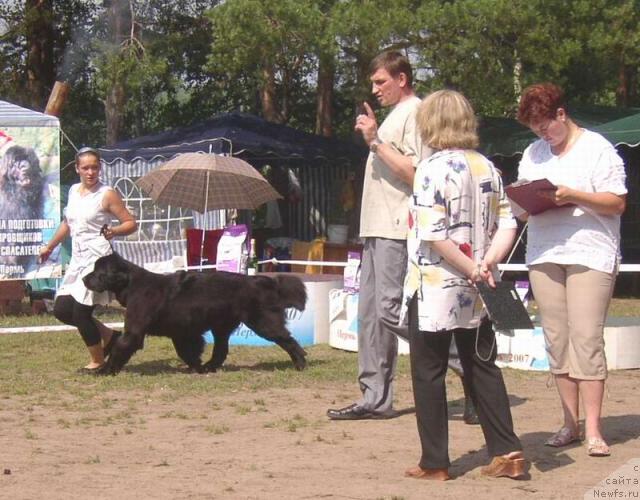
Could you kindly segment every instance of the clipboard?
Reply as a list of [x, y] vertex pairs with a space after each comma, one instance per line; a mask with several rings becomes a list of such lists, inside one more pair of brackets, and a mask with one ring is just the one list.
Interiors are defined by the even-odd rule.
[[569, 206], [568, 204], [562, 205], [557, 205], [550, 199], [537, 194], [542, 190], [555, 190], [556, 186], [547, 179], [543, 178], [538, 180], [530, 181], [524, 179], [505, 186], [505, 192], [507, 196], [525, 210], [531, 215], [535, 215], [551, 209], [563, 208]]
[[486, 282], [480, 282], [476, 283], [476, 287], [494, 325], [496, 330], [529, 329], [535, 328], [524, 305], [520, 299], [515, 289], [514, 282], [508, 281], [501, 281], [496, 283], [496, 288], [491, 288]]

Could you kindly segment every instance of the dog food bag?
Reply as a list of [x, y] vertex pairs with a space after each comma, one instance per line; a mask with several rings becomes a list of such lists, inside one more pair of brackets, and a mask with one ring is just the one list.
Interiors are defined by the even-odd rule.
[[237, 273], [244, 273], [244, 268], [243, 264], [246, 265], [246, 240], [248, 231], [246, 225], [238, 225], [225, 228], [218, 244], [217, 251], [216, 263], [218, 271], [225, 271]]
[[360, 269], [361, 257], [359, 252], [348, 251], [347, 264], [344, 270], [344, 290], [348, 293], [359, 293]]

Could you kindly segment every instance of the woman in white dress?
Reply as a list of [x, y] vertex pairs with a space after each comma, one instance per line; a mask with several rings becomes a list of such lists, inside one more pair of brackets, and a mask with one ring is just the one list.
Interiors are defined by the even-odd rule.
[[[41, 261], [47, 260], [56, 246], [70, 235], [72, 239], [72, 257], [56, 297], [54, 308], [54, 316], [64, 323], [77, 327], [89, 351], [90, 361], [82, 370], [90, 373], [100, 368], [104, 363], [104, 359], [117, 336], [113, 331], [92, 316], [96, 304], [106, 305], [109, 301], [108, 292], [92, 292], [85, 287], [82, 278], [93, 270], [94, 264], [99, 257], [110, 254], [112, 250], [109, 241], [115, 236], [125, 236], [137, 231], [137, 224], [120, 197], [112, 188], [101, 183], [99, 179], [100, 167], [100, 157], [98, 152], [91, 148], [82, 148], [76, 155], [76, 169], [81, 181], [70, 188], [67, 207], [65, 208], [63, 220], [50, 242], [40, 250]], [[114, 227], [110, 224], [114, 218], [121, 223]]]

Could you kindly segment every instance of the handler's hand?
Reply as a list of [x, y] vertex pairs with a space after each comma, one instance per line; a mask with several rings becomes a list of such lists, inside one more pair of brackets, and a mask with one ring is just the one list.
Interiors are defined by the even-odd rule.
[[364, 102], [363, 104], [365, 109], [366, 114], [361, 114], [357, 116], [356, 121], [355, 130], [361, 132], [365, 142], [369, 145], [376, 139], [378, 130], [376, 117], [372, 109], [368, 103]]
[[538, 191], [538, 194], [543, 197], [550, 199], [557, 205], [562, 206], [573, 202], [574, 190], [566, 186], [558, 185], [555, 190], [547, 189]]
[[482, 276], [482, 280], [486, 282], [491, 288], [495, 288], [496, 284], [494, 276], [494, 271], [496, 267], [496, 263], [487, 260], [483, 260], [481, 264], [480, 269]]
[[53, 250], [51, 249], [47, 246], [44, 246], [40, 248], [39, 253], [39, 263], [41, 264], [47, 261], [51, 254]]
[[116, 236], [114, 232], [112, 227], [110, 226], [104, 225], [101, 230], [101, 234], [106, 238], [104, 239], [110, 240]]
[[496, 285], [492, 270], [494, 265], [488, 262], [483, 260], [481, 264], [476, 268], [469, 278], [469, 283], [474, 284], [480, 282], [485, 282], [491, 287], [495, 289]]

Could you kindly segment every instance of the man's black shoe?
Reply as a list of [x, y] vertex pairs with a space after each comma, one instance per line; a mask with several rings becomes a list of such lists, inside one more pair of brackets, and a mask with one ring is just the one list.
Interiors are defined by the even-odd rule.
[[371, 419], [376, 418], [377, 415], [373, 412], [366, 409], [354, 403], [346, 407], [339, 409], [330, 409], [326, 412], [328, 417], [333, 420], [354, 420]]
[[470, 398], [465, 398], [463, 417], [464, 422], [469, 425], [478, 425], [480, 422], [474, 405]]

